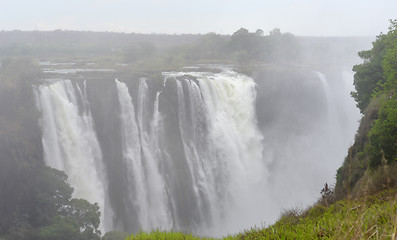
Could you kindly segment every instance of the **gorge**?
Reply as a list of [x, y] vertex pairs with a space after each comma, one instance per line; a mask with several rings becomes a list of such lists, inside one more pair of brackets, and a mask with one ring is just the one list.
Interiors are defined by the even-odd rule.
[[275, 221], [282, 210], [298, 205], [305, 207], [316, 200], [323, 185], [327, 182], [334, 183], [334, 174], [346, 155], [346, 149], [352, 144], [360, 115], [349, 95], [352, 89], [353, 75], [348, 68], [341, 66], [316, 69], [312, 67], [267, 66], [249, 74], [244, 74], [228, 66], [217, 66], [204, 71], [194, 68], [187, 68], [181, 72], [162, 72], [159, 76], [151, 78], [135, 78], [124, 75], [114, 78], [99, 75], [89, 79], [63, 77], [45, 79], [33, 87], [41, 117], [42, 139], [45, 161], [47, 165], [63, 171], [69, 176], [68, 181], [75, 190], [74, 196], [98, 203], [101, 213], [101, 230], [105, 232], [115, 229], [131, 232], [158, 229], [185, 231], [205, 235], [224, 235], [254, 226], [266, 225]]

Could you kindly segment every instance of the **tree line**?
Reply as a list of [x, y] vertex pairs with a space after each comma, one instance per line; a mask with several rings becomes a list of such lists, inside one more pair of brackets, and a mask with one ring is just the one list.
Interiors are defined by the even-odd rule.
[[306, 64], [331, 63], [338, 63], [359, 50], [362, 45], [367, 42], [367, 38], [356, 38], [308, 37], [296, 36], [290, 33], [283, 33], [280, 29], [276, 28], [267, 33], [260, 29], [252, 32], [245, 28], [241, 28], [230, 35], [224, 35], [215, 33], [201, 34], [168, 35], [160, 34], [150, 34], [95, 32], [62, 31], [42, 32], [38, 31], [28, 32], [15, 31], [7, 32], [0, 32], [0, 58], [23, 56], [29, 56], [42, 59], [89, 59], [93, 61], [121, 62], [134, 65], [138, 68], [158, 67], [172, 67], [198, 63], [224, 63], [241, 64], [264, 63], [287, 64], [291, 63]]

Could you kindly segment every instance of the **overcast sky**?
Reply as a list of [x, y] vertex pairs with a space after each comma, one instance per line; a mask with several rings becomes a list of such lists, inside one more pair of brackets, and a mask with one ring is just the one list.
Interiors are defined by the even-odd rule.
[[56, 29], [69, 30], [81, 30], [150, 33], [204, 33], [213, 32], [225, 34], [230, 34], [243, 27], [251, 31], [262, 29], [266, 33], [275, 28], [280, 28], [282, 32], [289, 32], [296, 35], [325, 36], [356, 36], [360, 35], [371, 36], [377, 35], [381, 32], [387, 32], [388, 19], [397, 19], [397, 0], [139, 0], [0, 0], [0, 30], [52, 30]]

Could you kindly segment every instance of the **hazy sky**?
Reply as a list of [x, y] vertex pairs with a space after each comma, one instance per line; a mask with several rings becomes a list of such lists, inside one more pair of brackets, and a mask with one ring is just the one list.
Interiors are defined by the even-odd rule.
[[280, 28], [282, 32], [290, 32], [297, 35], [333, 36], [376, 35], [381, 32], [386, 32], [389, 25], [388, 19], [397, 19], [397, 0], [193, 0], [72, 0], [0, 0], [0, 30], [52, 30], [56, 29], [71, 30], [82, 30], [151, 33], [206, 33], [211, 32], [231, 34], [243, 26], [252, 32], [259, 28], [267, 33], [276, 27]]

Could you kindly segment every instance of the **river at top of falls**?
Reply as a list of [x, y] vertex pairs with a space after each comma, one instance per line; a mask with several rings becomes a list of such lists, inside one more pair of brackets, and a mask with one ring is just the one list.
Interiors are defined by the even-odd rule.
[[[271, 223], [279, 216], [280, 210], [290, 207], [294, 202], [310, 204], [319, 188], [316, 179], [324, 180], [321, 176], [341, 162], [345, 152], [347, 143], [333, 144], [334, 139], [345, 138], [340, 118], [336, 116], [340, 110], [334, 94], [338, 90], [332, 89], [324, 75], [316, 73], [322, 84], [325, 98], [327, 113], [330, 117], [318, 118], [320, 130], [301, 135], [291, 134], [286, 130], [282, 119], [269, 123], [258, 122], [257, 109], [276, 103], [269, 99], [258, 103], [257, 83], [252, 78], [224, 68], [220, 73], [198, 72], [165, 72], [163, 83], [156, 85], [152, 79], [141, 79], [133, 81], [109, 80], [106, 92], [86, 91], [95, 84], [75, 83], [69, 80], [59, 80], [34, 87], [39, 108], [42, 114], [41, 123], [43, 131], [42, 141], [47, 165], [65, 171], [69, 177], [68, 181], [75, 190], [74, 197], [81, 197], [98, 204], [101, 212], [101, 231], [118, 229], [130, 232], [158, 229], [178, 230], [217, 236], [240, 231], [256, 225]], [[108, 106], [103, 102], [96, 104], [90, 101], [106, 99], [113, 101]], [[111, 194], [110, 186], [115, 187], [118, 195]], [[103, 94], [103, 98], [96, 98], [91, 94]], [[117, 113], [99, 115], [101, 111]], [[307, 123], [306, 129], [313, 123]]]

